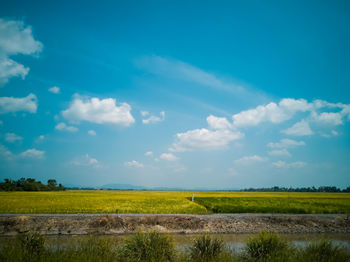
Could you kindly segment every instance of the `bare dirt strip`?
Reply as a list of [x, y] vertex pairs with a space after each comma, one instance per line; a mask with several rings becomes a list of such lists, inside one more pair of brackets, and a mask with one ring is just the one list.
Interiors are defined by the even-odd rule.
[[0, 236], [7, 236], [15, 235], [21, 232], [32, 231], [36, 231], [46, 235], [73, 235], [96, 234], [126, 234], [141, 231], [157, 230], [162, 232], [191, 234], [204, 232], [213, 233], [257, 233], [261, 231], [274, 232], [290, 234], [327, 233], [350, 233], [350, 219], [349, 215], [294, 215], [272, 214], [223, 214], [201, 215], [175, 214], [34, 214], [0, 214]]

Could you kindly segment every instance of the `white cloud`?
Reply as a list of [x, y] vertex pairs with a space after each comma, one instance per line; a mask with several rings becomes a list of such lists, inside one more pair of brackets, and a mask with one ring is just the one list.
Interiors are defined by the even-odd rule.
[[29, 149], [17, 155], [13, 154], [9, 149], [4, 146], [0, 144], [0, 153], [1, 159], [11, 160], [26, 159], [41, 159], [45, 158], [45, 151], [34, 149], [36, 148]]
[[45, 151], [38, 150], [33, 148], [34, 149], [29, 149], [21, 153], [19, 156], [22, 158], [39, 159], [43, 159], [45, 156]]
[[332, 129], [331, 134], [334, 136], [338, 136], [339, 134], [337, 131], [333, 130]]
[[174, 154], [170, 153], [164, 153], [160, 155], [160, 158], [164, 160], [170, 161], [174, 161], [178, 160], [178, 156], [177, 158]]
[[301, 146], [305, 145], [305, 142], [303, 141], [298, 141], [290, 139], [281, 139], [280, 142], [275, 143], [269, 142], [267, 146], [271, 148], [291, 148], [299, 146]]
[[102, 167], [98, 160], [92, 157], [91, 157], [87, 154], [85, 155], [77, 158], [72, 161], [71, 164], [75, 166], [82, 166], [98, 168]]
[[14, 133], [6, 133], [5, 136], [5, 140], [10, 143], [14, 143], [18, 141], [22, 141], [23, 139], [23, 137], [19, 136]]
[[136, 65], [141, 68], [144, 69], [153, 74], [168, 78], [177, 79], [188, 82], [205, 86], [215, 89], [223, 90], [231, 92], [234, 91], [243, 91], [244, 88], [224, 80], [220, 79], [213, 74], [204, 71], [200, 69], [189, 64], [185, 63], [181, 61], [168, 59], [162, 57], [156, 56], [146, 56], [136, 61]]
[[339, 134], [337, 131], [333, 130], [332, 129], [330, 133], [321, 133], [321, 136], [328, 138], [338, 136]]
[[267, 161], [267, 158], [256, 155], [252, 155], [254, 156], [246, 156], [241, 158], [234, 161], [236, 165], [237, 164], [242, 165], [250, 164], [258, 162], [263, 162]]
[[130, 112], [131, 108], [129, 104], [125, 103], [121, 103], [117, 107], [116, 99], [110, 98], [105, 99], [93, 98], [85, 100], [78, 97], [76, 97], [72, 102], [70, 106], [67, 110], [62, 111], [63, 117], [72, 122], [76, 122], [85, 121], [91, 122], [99, 124], [113, 124], [123, 126], [128, 126], [136, 121], [133, 117]]
[[0, 161], [1, 159], [5, 159], [9, 160], [13, 159], [14, 156], [10, 150], [6, 147], [0, 144], [0, 157], [1, 155]]
[[30, 113], [36, 113], [37, 109], [37, 98], [34, 94], [30, 93], [27, 97], [20, 98], [10, 97], [0, 97], [0, 114], [10, 113], [14, 113], [20, 111], [26, 111]]
[[73, 132], [77, 132], [78, 130], [79, 129], [73, 126], [69, 126], [62, 122], [61, 122], [59, 123], [55, 126], [56, 131], [57, 130], [64, 131]]
[[11, 59], [5, 58], [1, 58], [0, 56], [0, 86], [8, 82], [9, 78], [16, 77], [21, 77], [23, 80], [29, 71], [29, 68], [24, 67], [23, 65], [16, 62]]
[[350, 120], [350, 105], [343, 105], [341, 112], [340, 110], [341, 115], [345, 117], [347, 116], [347, 120]]
[[44, 135], [40, 135], [35, 141], [35, 143], [39, 143], [44, 141], [45, 137]]
[[22, 21], [6, 20], [0, 18], [0, 85], [7, 83], [10, 78], [13, 77], [20, 76], [23, 80], [29, 71], [29, 69], [9, 58], [10, 56], [20, 54], [28, 55], [32, 54], [36, 54], [42, 51], [43, 46], [41, 42], [35, 40], [33, 36], [31, 26], [25, 26]]
[[187, 168], [184, 166], [179, 166], [181, 167], [176, 167], [172, 170], [177, 173], [182, 173], [187, 171]]
[[151, 151], [149, 151], [144, 154], [144, 155], [149, 157], [153, 156], [153, 152]]
[[149, 112], [147, 111], [140, 111], [141, 115], [144, 117], [149, 115]]
[[312, 120], [320, 124], [327, 125], [335, 126], [344, 124], [343, 123], [342, 118], [343, 117], [341, 113], [340, 112], [336, 113], [332, 112], [325, 112], [318, 114], [316, 112], [312, 112], [311, 117]]
[[203, 150], [207, 150], [220, 149], [224, 148], [232, 141], [240, 139], [244, 137], [244, 134], [238, 131], [234, 132], [230, 130], [221, 129], [212, 131], [204, 128], [198, 129], [188, 131], [184, 133], [180, 133], [176, 134], [177, 141], [172, 145], [174, 146], [168, 150], [178, 152], [190, 151]]
[[173, 144], [169, 151], [175, 152], [194, 151], [198, 151], [215, 150], [224, 148], [232, 141], [240, 139], [244, 137], [244, 134], [238, 131], [229, 129], [232, 127], [225, 117], [218, 117], [211, 115], [206, 118], [208, 124], [211, 129], [206, 129], [206, 128], [190, 130], [184, 133], [180, 133], [176, 134], [176, 140]]
[[289, 168], [301, 168], [307, 165], [305, 164], [307, 163], [299, 161], [295, 162], [287, 163], [284, 161], [276, 161], [278, 162], [273, 162], [272, 165], [278, 168], [284, 168], [288, 169]]
[[208, 116], [206, 120], [207, 120], [209, 127], [213, 129], [228, 129], [232, 128], [232, 126], [230, 122], [224, 117], [218, 117], [211, 115], [209, 116]]
[[[165, 117], [165, 112], [163, 111], [160, 112], [160, 117], [152, 115], [146, 119], [143, 119], [142, 122], [143, 124], [147, 124], [159, 122], [164, 121]], [[143, 110], [142, 112], [144, 112]]]
[[267, 153], [270, 155], [273, 156], [291, 157], [291, 155], [288, 150], [284, 149], [279, 149], [281, 150], [273, 150]]
[[60, 92], [60, 88], [56, 86], [54, 86], [50, 88], [49, 87], [48, 91], [55, 94], [59, 94]]
[[143, 164], [138, 162], [139, 161], [133, 160], [129, 162], [125, 162], [124, 165], [128, 167], [143, 168], [144, 166]]
[[88, 134], [92, 136], [96, 136], [96, 132], [94, 130], [90, 130], [89, 129]]
[[312, 135], [313, 133], [310, 127], [308, 121], [307, 123], [304, 119], [299, 122], [298, 122], [291, 127], [287, 129], [280, 131], [283, 133], [288, 135], [299, 136], [303, 136]]
[[266, 105], [260, 105], [254, 109], [246, 110], [232, 116], [234, 123], [235, 127], [240, 127], [255, 126], [263, 122], [280, 123], [284, 121], [288, 120], [293, 117], [295, 113], [300, 111], [303, 112], [310, 110], [311, 106], [306, 100], [302, 99], [294, 100], [296, 99], [287, 98], [282, 100], [277, 104], [273, 102]]

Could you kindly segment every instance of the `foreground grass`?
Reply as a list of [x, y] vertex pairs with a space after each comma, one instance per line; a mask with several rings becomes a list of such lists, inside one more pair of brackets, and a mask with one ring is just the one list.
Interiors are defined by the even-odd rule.
[[267, 262], [283, 261], [290, 262], [298, 261], [305, 262], [343, 262], [350, 261], [350, 252], [346, 249], [331, 242], [332, 241], [322, 240], [311, 243], [304, 247], [296, 247], [281, 239], [277, 234], [265, 233], [261, 233], [257, 236], [249, 239], [241, 253], [235, 253], [227, 249], [222, 240], [216, 238], [209, 235], [203, 235], [197, 238], [185, 249], [176, 249], [171, 236], [157, 232], [153, 232], [145, 233], [141, 232], [129, 237], [119, 242], [105, 240], [101, 240], [91, 237], [73, 246], [59, 247], [61, 246], [50, 247], [45, 245], [45, 238], [37, 233], [28, 232], [22, 235], [16, 239], [8, 242], [6, 246], [0, 248], [0, 261], [49, 261], [96, 261], [117, 262], [121, 261], [130, 262], [140, 261], [145, 262], [181, 261], [226, 262], [256, 261]]
[[[0, 213], [18, 213], [22, 214], [39, 213], [180, 213], [195, 214], [218, 213], [319, 213], [336, 213], [340, 214], [350, 213], [350, 194], [346, 193], [266, 193], [244, 192], [197, 192], [175, 191], [66, 191], [62, 192], [0, 192]], [[195, 202], [191, 201], [192, 193], [195, 193]]]

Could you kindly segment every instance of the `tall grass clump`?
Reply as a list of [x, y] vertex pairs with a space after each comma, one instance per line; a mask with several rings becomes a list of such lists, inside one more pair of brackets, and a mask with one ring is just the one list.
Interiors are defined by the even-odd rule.
[[126, 240], [120, 251], [121, 260], [133, 262], [134, 261], [152, 262], [175, 261], [176, 254], [173, 240], [167, 234], [156, 232], [158, 231], [153, 231], [148, 233], [141, 232], [137, 233]]
[[339, 245], [335, 244], [328, 240], [322, 240], [311, 243], [304, 248], [298, 252], [297, 260], [303, 262], [311, 262], [315, 261], [322, 262], [341, 262], [350, 261], [350, 256], [349, 252]]
[[0, 261], [25, 261], [29, 262], [34, 261], [43, 261], [46, 254], [45, 246], [45, 238], [40, 234], [36, 232], [27, 232], [25, 233], [21, 233], [16, 239], [10, 240], [8, 244], [1, 249], [0, 254]]
[[92, 236], [88, 236], [90, 237], [86, 240], [80, 241], [77, 247], [73, 249], [68, 250], [62, 253], [70, 254], [70, 253], [72, 257], [68, 260], [83, 261], [99, 261], [103, 262], [114, 261], [118, 261], [119, 255], [117, 246], [115, 241], [111, 241], [103, 239], [97, 239]]
[[199, 237], [195, 239], [192, 245], [189, 249], [190, 258], [194, 261], [217, 261], [218, 257], [223, 254], [224, 249], [224, 245], [222, 240], [216, 238], [212, 238], [209, 234], [204, 234]]
[[248, 261], [286, 261], [287, 253], [289, 248], [287, 242], [281, 239], [278, 234], [272, 233], [260, 232], [258, 236], [250, 238], [246, 244], [245, 249], [245, 253], [244, 255]]

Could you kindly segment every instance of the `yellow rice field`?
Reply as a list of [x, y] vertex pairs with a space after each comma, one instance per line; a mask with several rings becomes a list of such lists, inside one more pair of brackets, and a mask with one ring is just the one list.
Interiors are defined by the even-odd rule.
[[[33, 213], [176, 213], [197, 214], [220, 213], [340, 213], [350, 213], [350, 194], [346, 193], [268, 193], [246, 192], [201, 192], [179, 191], [86, 191], [76, 190], [76, 191], [42, 192], [0, 192], [0, 213], [16, 213], [20, 214]], [[191, 199], [193, 192], [196, 200], [192, 203]]]

